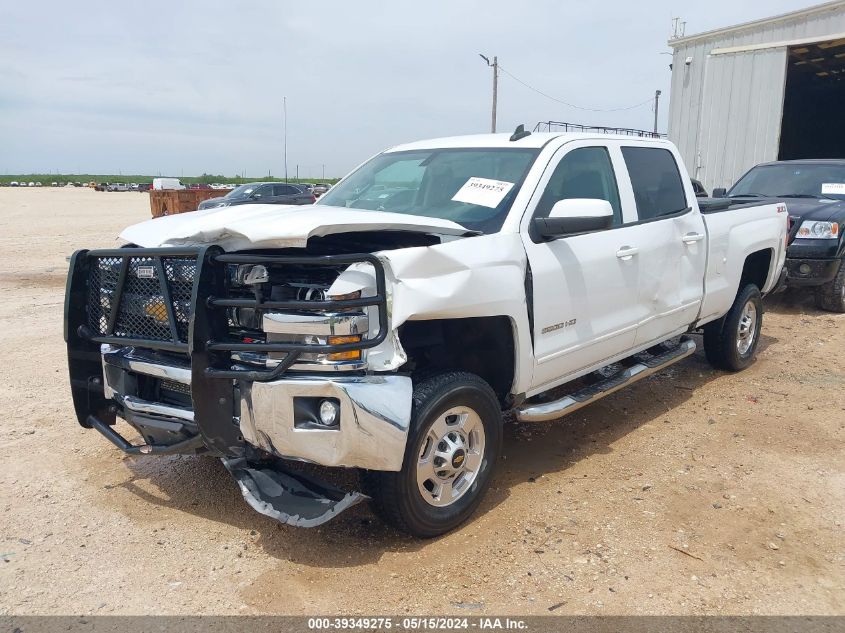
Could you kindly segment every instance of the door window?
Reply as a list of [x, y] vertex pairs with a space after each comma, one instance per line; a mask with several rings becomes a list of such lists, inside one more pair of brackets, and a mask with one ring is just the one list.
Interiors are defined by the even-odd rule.
[[555, 203], [561, 200], [577, 198], [607, 200], [613, 209], [613, 226], [620, 226], [622, 222], [621, 208], [617, 185], [612, 165], [607, 149], [603, 147], [586, 147], [572, 150], [563, 157], [555, 169], [536, 208], [535, 217], [547, 217]]
[[639, 221], [646, 220], [676, 213], [685, 210], [688, 206], [679, 170], [671, 151], [662, 148], [636, 147], [623, 147], [622, 152], [634, 192]]
[[252, 195], [257, 198], [267, 198], [273, 196], [273, 189], [272, 185], [263, 185], [258, 187]]
[[280, 196], [295, 195], [301, 192], [289, 185], [274, 185], [274, 196]]

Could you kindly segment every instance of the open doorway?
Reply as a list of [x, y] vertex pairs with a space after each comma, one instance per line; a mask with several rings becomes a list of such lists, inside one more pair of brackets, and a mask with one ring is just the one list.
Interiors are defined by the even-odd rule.
[[779, 160], [811, 158], [845, 158], [845, 38], [789, 47], [779, 153]]

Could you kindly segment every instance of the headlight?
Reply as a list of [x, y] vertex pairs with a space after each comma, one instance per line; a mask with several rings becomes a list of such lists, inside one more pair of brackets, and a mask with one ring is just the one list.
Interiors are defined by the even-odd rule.
[[803, 221], [795, 238], [818, 239], [837, 239], [839, 236], [839, 224], [834, 222], [814, 221]]

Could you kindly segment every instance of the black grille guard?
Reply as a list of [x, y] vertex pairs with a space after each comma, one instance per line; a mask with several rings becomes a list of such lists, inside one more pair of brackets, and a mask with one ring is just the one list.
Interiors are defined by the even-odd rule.
[[[233, 380], [269, 382], [283, 375], [302, 353], [326, 354], [369, 349], [382, 343], [389, 334], [384, 267], [378, 258], [370, 254], [351, 254], [314, 256], [225, 253], [217, 246], [190, 248], [127, 248], [77, 251], [71, 257], [65, 297], [64, 337], [67, 344], [71, 385], [78, 422], [85, 427], [99, 426], [91, 422], [114, 424], [117, 411], [114, 401], [105, 399], [100, 344], [128, 346], [186, 355], [191, 361], [192, 399], [204, 444], [219, 455], [237, 456], [242, 454], [243, 441], [233, 420], [236, 410]], [[338, 267], [357, 263], [371, 263], [376, 273], [376, 295], [371, 297], [321, 301], [265, 301], [227, 298], [226, 273], [227, 264], [257, 264]], [[228, 308], [248, 308], [261, 312], [281, 310], [299, 312], [340, 311], [376, 305], [379, 317], [378, 331], [371, 337], [354, 343], [326, 344], [247, 342], [232, 339], [227, 314]], [[275, 368], [262, 370], [233, 365], [231, 354], [239, 351], [288, 353]], [[184, 271], [193, 267], [188, 308], [184, 306], [187, 292]], [[154, 290], [152, 303], [138, 301], [137, 290]], [[151, 327], [148, 319], [137, 319], [139, 309], [161, 327]], [[103, 291], [103, 274], [109, 283]]]
[[357, 263], [369, 263], [374, 267], [376, 278], [376, 296], [355, 299], [317, 301], [292, 300], [288, 301], [259, 301], [255, 299], [229, 299], [210, 294], [205, 298], [198, 297], [198, 301], [204, 301], [209, 310], [220, 308], [249, 308], [263, 312], [276, 310], [317, 312], [328, 311], [340, 311], [364, 307], [377, 306], [379, 318], [379, 328], [374, 337], [357, 342], [328, 345], [295, 343], [240, 342], [209, 340], [206, 346], [210, 352], [287, 352], [287, 357], [272, 370], [263, 371], [236, 369], [224, 370], [209, 368], [208, 373], [219, 378], [247, 379], [254, 381], [269, 381], [281, 376], [296, 360], [303, 353], [327, 354], [368, 349], [381, 344], [387, 336], [387, 307], [384, 269], [380, 259], [370, 254], [335, 255], [321, 256], [283, 256], [236, 254], [220, 254], [212, 256], [214, 263], [229, 264], [286, 264], [324, 266], [350, 265]]

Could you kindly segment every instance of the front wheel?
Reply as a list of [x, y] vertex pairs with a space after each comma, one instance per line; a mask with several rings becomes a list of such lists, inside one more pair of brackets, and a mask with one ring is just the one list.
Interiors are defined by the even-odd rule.
[[426, 379], [415, 386], [413, 397], [413, 412], [402, 470], [398, 472], [365, 471], [362, 480], [367, 493], [372, 497], [376, 512], [388, 523], [401, 530], [422, 538], [437, 536], [457, 527], [475, 511], [489, 485], [502, 442], [502, 415], [497, 398], [488, 384], [476, 375], [463, 372], [445, 372]]
[[834, 279], [820, 287], [816, 293], [816, 302], [818, 307], [825, 310], [840, 313], [845, 312], [845, 260], [840, 264], [840, 268]]
[[749, 284], [740, 289], [731, 308], [723, 318], [704, 326], [704, 346], [707, 359], [714, 368], [732, 371], [739, 371], [751, 365], [759, 341], [763, 316], [762, 296], [756, 285]]

